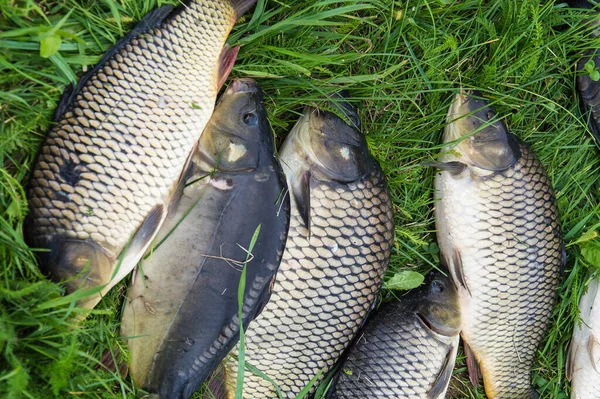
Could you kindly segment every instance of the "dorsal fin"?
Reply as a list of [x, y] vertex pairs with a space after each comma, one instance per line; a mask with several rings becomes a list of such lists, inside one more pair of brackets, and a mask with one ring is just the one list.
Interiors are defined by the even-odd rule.
[[159, 27], [166, 17], [170, 14], [174, 7], [173, 5], [165, 5], [149, 12], [142, 18], [128, 34], [116, 42], [102, 57], [97, 64], [82, 77], [76, 87], [71, 83], [65, 89], [54, 114], [54, 121], [58, 122], [65, 112], [86, 83], [109, 59], [136, 36], [151, 29]]

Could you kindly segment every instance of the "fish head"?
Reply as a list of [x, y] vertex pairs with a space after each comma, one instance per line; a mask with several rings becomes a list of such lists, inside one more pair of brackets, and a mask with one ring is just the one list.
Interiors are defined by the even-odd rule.
[[[51, 272], [52, 279], [57, 282], [64, 281], [67, 287], [67, 292], [72, 292], [79, 288], [89, 288], [101, 286], [109, 282], [113, 274], [113, 268], [114, 262], [102, 247], [94, 242], [70, 238], [59, 238], [52, 241], [48, 252], [40, 253], [40, 264], [43, 268], [43, 272]], [[72, 278], [77, 275], [76, 279]]]
[[261, 161], [261, 157], [267, 158], [270, 150], [271, 153], [274, 145], [266, 110], [263, 103], [263, 93], [257, 82], [251, 79], [234, 79], [218, 102], [211, 118], [200, 139], [199, 151], [201, 158], [220, 171], [226, 172], [249, 171], [256, 169]]
[[415, 309], [415, 313], [422, 323], [430, 330], [438, 334], [446, 336], [455, 336], [460, 332], [461, 326], [461, 317], [459, 307], [459, 299], [457, 290], [451, 279], [440, 272], [434, 271], [427, 276], [425, 283], [421, 288]]
[[456, 160], [468, 166], [490, 171], [503, 171], [514, 165], [520, 156], [519, 147], [515, 137], [507, 129], [506, 125], [500, 120], [495, 117], [495, 112], [482, 97], [478, 91], [468, 92], [461, 91], [456, 97], [449, 110], [447, 118], [447, 123], [444, 133], [444, 142], [447, 143], [455, 141], [459, 141], [454, 150]]
[[[324, 180], [334, 180], [342, 183], [355, 181], [369, 172], [370, 168], [368, 148], [365, 137], [359, 129], [360, 122], [355, 109], [346, 102], [332, 102], [332, 108], [335, 112], [326, 111], [311, 107], [306, 108], [302, 116], [288, 137], [294, 144], [296, 151], [303, 153], [313, 175]], [[337, 93], [331, 96], [343, 96], [344, 94]], [[285, 147], [289, 143], [283, 143]]]

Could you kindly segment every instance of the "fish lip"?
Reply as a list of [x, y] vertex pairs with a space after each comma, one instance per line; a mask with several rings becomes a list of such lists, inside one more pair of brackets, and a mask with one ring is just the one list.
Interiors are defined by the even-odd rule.
[[425, 316], [418, 311], [413, 312], [417, 318], [422, 325], [431, 331], [435, 333], [443, 336], [452, 337], [458, 335], [460, 331], [454, 328], [450, 327], [444, 328], [441, 326], [430, 323]]

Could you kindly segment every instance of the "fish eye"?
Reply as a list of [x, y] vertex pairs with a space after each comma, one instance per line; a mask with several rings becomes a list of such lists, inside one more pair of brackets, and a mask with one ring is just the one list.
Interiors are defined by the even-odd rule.
[[434, 292], [438, 293], [442, 293], [443, 292], [445, 288], [443, 283], [439, 280], [433, 280], [431, 284], [431, 286]]
[[255, 126], [258, 122], [258, 118], [256, 114], [257, 113], [251, 112], [243, 115], [242, 119], [245, 124], [249, 126]]

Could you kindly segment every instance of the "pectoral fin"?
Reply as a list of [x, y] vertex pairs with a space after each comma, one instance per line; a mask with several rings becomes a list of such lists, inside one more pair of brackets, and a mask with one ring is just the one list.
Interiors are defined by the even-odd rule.
[[308, 234], [310, 237], [310, 171], [306, 171], [293, 183], [292, 192], [296, 205], [298, 211], [303, 221], [303, 222], [309, 233]]
[[587, 344], [587, 351], [591, 362], [593, 366], [595, 371], [600, 375], [600, 368], [599, 370], [600, 362], [600, 343], [593, 333], [590, 333]]
[[458, 347], [458, 337], [454, 344], [448, 352], [445, 358], [444, 362], [438, 375], [432, 386], [431, 390], [428, 392], [427, 397], [429, 399], [436, 399], [442, 397], [446, 390], [450, 381], [454, 367], [457, 349]]
[[479, 381], [482, 377], [481, 371], [477, 360], [474, 353], [471, 349], [469, 345], [465, 341], [463, 337], [463, 344], [467, 362], [467, 367], [469, 375], [469, 378], [473, 386], [475, 387], [478, 385]]
[[[166, 217], [165, 207], [162, 204], [154, 206], [134, 235], [129, 244], [125, 249], [125, 253], [121, 255], [119, 263], [130, 269], [126, 272], [134, 268], [129, 266], [132, 260], [136, 259], [135, 262], [141, 258], [141, 256], [153, 239]], [[116, 275], [119, 275], [119, 267], [117, 267], [113, 274], [113, 280]]]
[[183, 195], [188, 179], [194, 175], [196, 169], [196, 165], [193, 161], [194, 156], [196, 152], [197, 146], [197, 142], [193, 148], [189, 155], [182, 172], [180, 176], [177, 184], [170, 199], [168, 209], [168, 215], [174, 214]]
[[222, 50], [219, 60], [218, 80], [217, 87], [217, 91], [221, 88], [227, 79], [235, 63], [240, 46], [236, 46], [232, 48], [227, 44], [225, 44]]
[[453, 175], [458, 175], [462, 173], [467, 167], [467, 165], [463, 163], [456, 161], [449, 162], [442, 163], [430, 162], [425, 162], [421, 165], [425, 166], [434, 167], [443, 171], [448, 172]]
[[451, 258], [450, 262], [447, 262], [447, 266], [457, 287], [461, 287], [466, 290], [471, 297], [472, 295], [470, 289], [467, 284], [464, 274], [463, 268], [462, 257], [459, 249], [453, 248], [451, 254]]
[[566, 367], [565, 372], [567, 380], [571, 381], [572, 377], [574, 373], [575, 363], [575, 358], [579, 347], [578, 346], [575, 339], [572, 339], [570, 344], [566, 362]]

